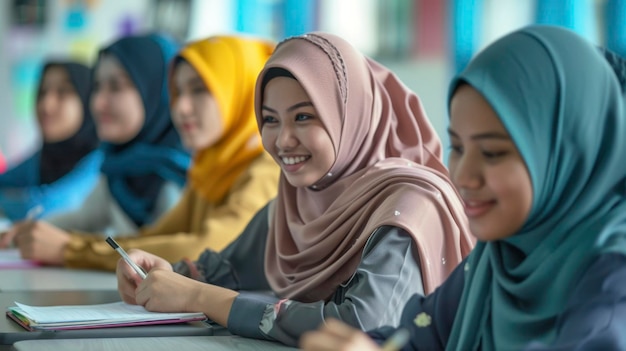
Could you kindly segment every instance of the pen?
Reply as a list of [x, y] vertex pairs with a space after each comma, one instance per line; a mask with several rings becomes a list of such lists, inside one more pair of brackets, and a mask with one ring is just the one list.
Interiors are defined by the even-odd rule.
[[28, 210], [27, 215], [26, 213], [25, 221], [32, 221], [36, 220], [39, 215], [43, 212], [43, 206], [41, 205], [36, 205]]
[[402, 328], [395, 331], [392, 335], [382, 346], [382, 351], [397, 351], [403, 348], [409, 340], [410, 336], [409, 330]]
[[147, 274], [144, 269], [135, 263], [128, 255], [118, 244], [111, 236], [107, 237], [106, 241], [111, 247], [117, 251], [126, 262], [142, 279], [146, 278]]

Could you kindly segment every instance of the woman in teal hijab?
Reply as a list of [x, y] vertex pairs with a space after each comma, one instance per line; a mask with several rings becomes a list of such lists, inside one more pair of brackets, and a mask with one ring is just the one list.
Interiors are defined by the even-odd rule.
[[[472, 232], [480, 241], [467, 259], [459, 265], [444, 284], [430, 296], [414, 296], [405, 307], [400, 327], [409, 331], [410, 339], [402, 350], [467, 350], [626, 349], [626, 160], [626, 113], [617, 77], [597, 48], [569, 30], [548, 26], [531, 26], [507, 35], [484, 50], [452, 82], [449, 95], [451, 151], [449, 165], [453, 181], [464, 200]], [[302, 338], [305, 350], [325, 350], [378, 349], [372, 339], [383, 344], [397, 329], [388, 327], [369, 332], [370, 339], [333, 321], [320, 331]]]

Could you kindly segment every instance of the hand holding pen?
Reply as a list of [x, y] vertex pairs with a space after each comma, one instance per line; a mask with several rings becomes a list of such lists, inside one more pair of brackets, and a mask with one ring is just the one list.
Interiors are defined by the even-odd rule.
[[124, 261], [143, 279], [147, 277], [146, 271], [140, 266], [135, 263], [128, 255], [123, 248], [121, 248], [115, 240], [111, 237], [107, 237], [106, 241], [114, 250], [118, 252]]
[[406, 345], [410, 337], [408, 330], [402, 328], [395, 331], [382, 346], [379, 346], [363, 332], [351, 327], [344, 323], [335, 319], [328, 319], [322, 327], [316, 331], [306, 333], [301, 339], [300, 347], [305, 351], [399, 351]]
[[[147, 273], [154, 269], [160, 269], [173, 271], [172, 265], [167, 261], [157, 256], [141, 250], [134, 249], [125, 254], [131, 262], [141, 270], [139, 271], [135, 270], [131, 264], [127, 263], [126, 259], [120, 259], [117, 264], [116, 272], [118, 283], [118, 289], [123, 300], [128, 303], [136, 304], [135, 297], [135, 291], [137, 287], [142, 281]], [[106, 241], [113, 247], [112, 242], [122, 251], [120, 245], [112, 239]], [[143, 271], [144, 277], [140, 272]]]
[[38, 204], [28, 210], [24, 219], [20, 222], [15, 224], [8, 230], [0, 235], [0, 248], [8, 248], [13, 247], [15, 237], [22, 231], [24, 227], [28, 227], [32, 225], [32, 223], [36, 221], [43, 212], [44, 209], [43, 206]]

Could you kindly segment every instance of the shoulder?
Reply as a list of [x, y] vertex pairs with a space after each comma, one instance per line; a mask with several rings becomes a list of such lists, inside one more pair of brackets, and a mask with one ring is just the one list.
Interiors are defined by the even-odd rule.
[[596, 258], [582, 275], [570, 299], [570, 305], [587, 301], [592, 297], [600, 295], [609, 295], [617, 297], [626, 297], [626, 255], [618, 253], [605, 253]]
[[410, 247], [413, 241], [412, 236], [405, 230], [399, 227], [388, 225], [384, 225], [377, 228], [369, 237], [364, 247], [362, 256], [365, 257], [378, 248], [382, 248], [387, 251], [388, 250], [403, 247]]

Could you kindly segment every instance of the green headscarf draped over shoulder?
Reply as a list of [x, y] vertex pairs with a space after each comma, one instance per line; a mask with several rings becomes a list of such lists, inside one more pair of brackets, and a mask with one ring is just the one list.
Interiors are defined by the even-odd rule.
[[563, 311], [571, 292], [587, 268], [599, 255], [609, 252], [626, 253], [626, 204], [625, 197], [626, 161], [623, 156], [626, 149], [626, 118], [619, 85], [614, 73], [595, 46], [568, 30], [549, 26], [531, 26], [512, 33], [500, 39], [481, 52], [451, 84], [448, 105], [459, 84], [469, 84], [482, 94], [498, 115], [525, 161], [533, 186], [533, 202], [529, 217], [516, 234], [504, 240], [478, 243], [468, 260], [463, 293], [447, 350], [507, 350], [520, 349], [530, 341], [549, 343], [556, 337], [556, 316]]

